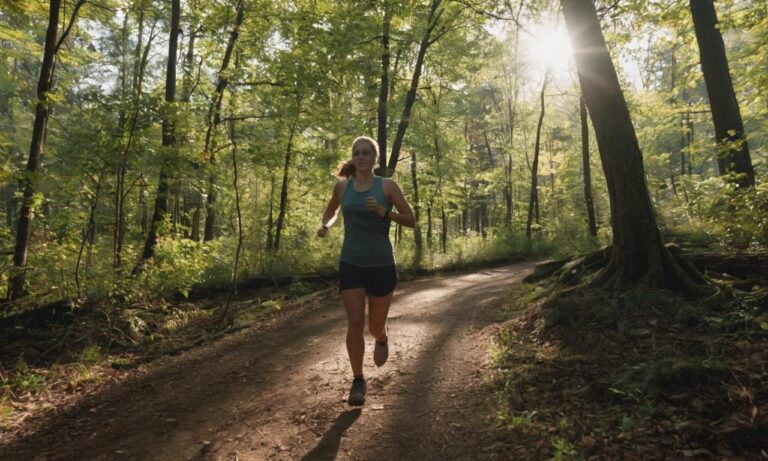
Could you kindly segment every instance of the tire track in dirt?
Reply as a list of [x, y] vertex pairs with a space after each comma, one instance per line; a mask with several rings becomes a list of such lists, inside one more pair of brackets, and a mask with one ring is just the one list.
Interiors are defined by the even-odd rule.
[[0, 447], [0, 459], [186, 460], [405, 459], [493, 459], [493, 451], [477, 451], [493, 444], [494, 431], [488, 430], [494, 411], [484, 384], [491, 330], [508, 287], [521, 279], [534, 263], [524, 263], [467, 274], [425, 278], [399, 285], [390, 314], [391, 349], [388, 363], [377, 369], [372, 362], [372, 339], [367, 335], [365, 370], [368, 381], [368, 397], [363, 409], [353, 409], [344, 402], [351, 379], [344, 343], [345, 321], [338, 294], [286, 315], [266, 327], [243, 331], [201, 348], [151, 365], [147, 370], [35, 425], [36, 432], [21, 435]]

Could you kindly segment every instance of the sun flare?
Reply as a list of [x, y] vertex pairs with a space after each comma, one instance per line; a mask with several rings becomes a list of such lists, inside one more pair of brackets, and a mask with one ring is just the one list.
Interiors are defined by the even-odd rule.
[[572, 54], [570, 42], [567, 34], [563, 28], [558, 28], [546, 25], [538, 25], [532, 29], [525, 44], [525, 54], [529, 62], [534, 65], [543, 69], [549, 68], [552, 71], [564, 70], [568, 68], [572, 59]]

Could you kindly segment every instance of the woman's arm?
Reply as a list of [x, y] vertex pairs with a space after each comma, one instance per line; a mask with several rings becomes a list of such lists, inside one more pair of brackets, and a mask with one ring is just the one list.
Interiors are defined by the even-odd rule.
[[328, 234], [328, 230], [335, 222], [337, 218], [337, 213], [346, 185], [347, 180], [340, 180], [335, 184], [331, 199], [330, 199], [328, 204], [322, 217], [321, 225], [317, 232], [317, 236], [322, 238]]
[[[398, 184], [393, 179], [384, 179], [383, 184], [384, 192], [386, 197], [394, 206], [397, 210], [397, 212], [389, 212], [389, 219], [401, 225], [413, 228], [415, 225], [415, 217], [409, 204], [406, 200]], [[384, 217], [386, 209], [382, 209], [378, 216]]]

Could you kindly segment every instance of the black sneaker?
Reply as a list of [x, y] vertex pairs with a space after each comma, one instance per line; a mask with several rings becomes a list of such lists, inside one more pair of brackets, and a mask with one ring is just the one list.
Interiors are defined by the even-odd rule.
[[363, 405], [365, 401], [365, 397], [367, 386], [364, 378], [354, 378], [353, 381], [348, 400], [348, 404], [356, 406]]

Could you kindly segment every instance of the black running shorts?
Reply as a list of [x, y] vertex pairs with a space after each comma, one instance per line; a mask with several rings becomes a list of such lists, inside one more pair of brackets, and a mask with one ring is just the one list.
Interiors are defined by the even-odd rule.
[[375, 267], [363, 267], [350, 264], [340, 260], [339, 266], [340, 282], [339, 291], [355, 288], [366, 288], [366, 295], [375, 296], [384, 296], [390, 294], [394, 290], [397, 280], [397, 273], [394, 265]]

